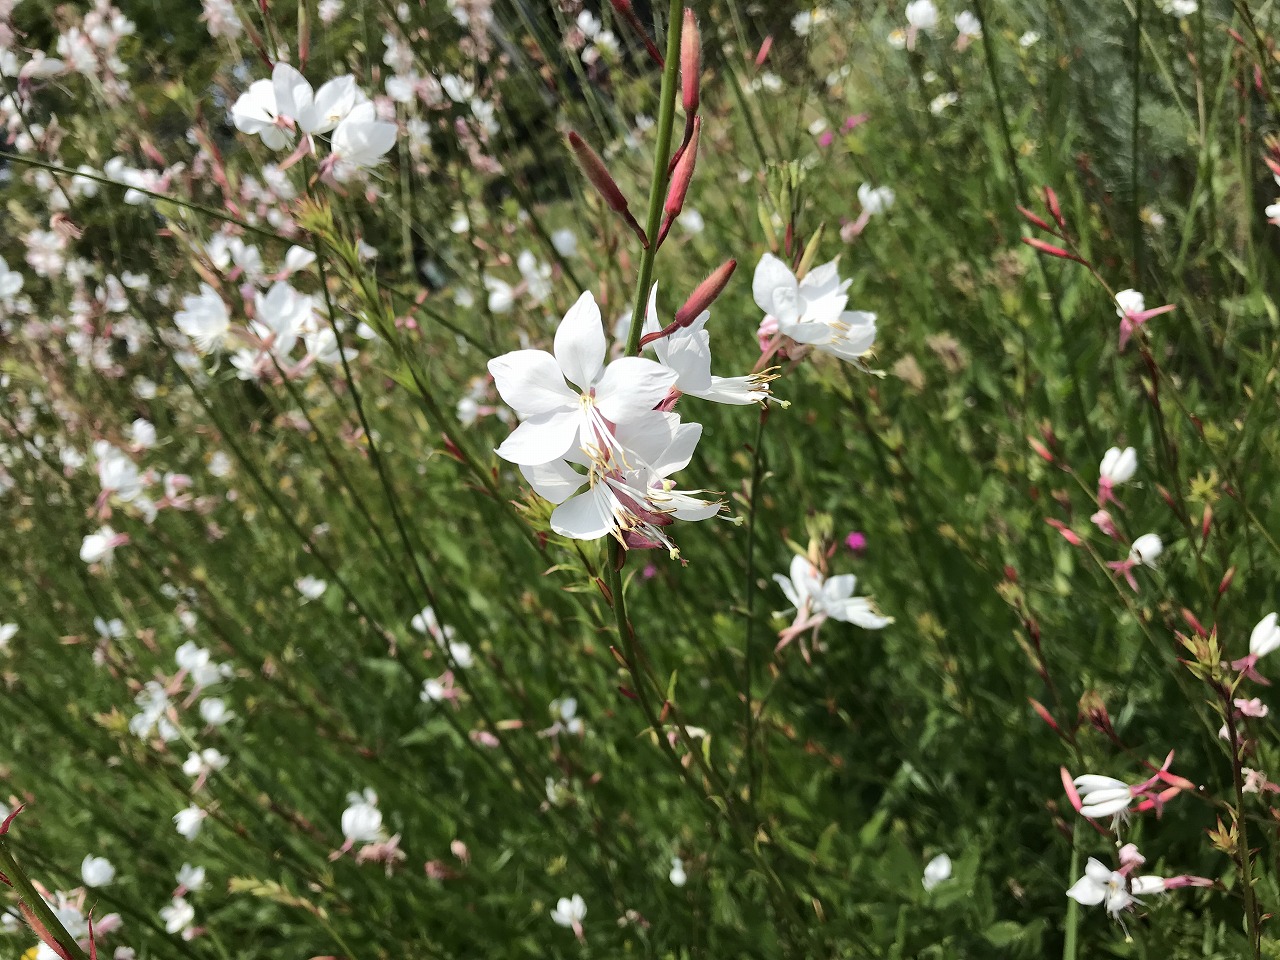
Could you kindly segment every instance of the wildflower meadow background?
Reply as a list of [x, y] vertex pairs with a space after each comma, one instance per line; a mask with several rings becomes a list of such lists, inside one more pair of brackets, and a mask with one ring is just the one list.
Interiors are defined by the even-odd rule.
[[0, 0], [0, 842], [0, 955], [28, 958], [673, 958], [1280, 958], [1280, 746], [1269, 711], [1280, 648], [1280, 432], [1276, 431], [1280, 350], [1280, 13], [1274, 0], [835, 0], [822, 4], [714, 0]]

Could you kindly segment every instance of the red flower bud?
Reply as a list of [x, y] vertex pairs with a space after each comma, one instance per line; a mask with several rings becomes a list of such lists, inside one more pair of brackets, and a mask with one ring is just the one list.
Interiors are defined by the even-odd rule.
[[620, 215], [647, 248], [650, 244], [644, 231], [631, 213], [626, 199], [605, 166], [604, 162], [577, 132], [571, 131], [568, 136], [568, 141], [580, 168], [600, 194], [610, 208]]
[[701, 45], [699, 28], [692, 10], [685, 8], [682, 27], [680, 57], [680, 70], [682, 85], [682, 103], [687, 118], [692, 118], [697, 112], [699, 105], [699, 85], [701, 69]]
[[682, 307], [675, 313], [675, 326], [680, 327], [688, 326], [722, 293], [736, 268], [736, 260], [730, 259], [720, 266], [698, 285]]

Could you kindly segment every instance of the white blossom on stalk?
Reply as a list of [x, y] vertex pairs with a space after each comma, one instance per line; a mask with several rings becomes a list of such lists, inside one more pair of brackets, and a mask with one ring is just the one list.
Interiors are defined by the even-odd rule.
[[781, 632], [777, 649], [781, 649], [805, 631], [816, 631], [828, 618], [852, 623], [865, 629], [881, 629], [893, 623], [893, 618], [881, 616], [869, 598], [852, 596], [856, 586], [856, 577], [850, 573], [826, 578], [806, 556], [797, 555], [792, 558], [788, 577], [776, 573], [773, 577], [797, 612], [792, 625]]
[[499, 393], [522, 421], [495, 452], [501, 457], [522, 466], [537, 466], [558, 460], [574, 449], [589, 445], [617, 450], [613, 427], [633, 423], [651, 414], [675, 381], [675, 374], [654, 361], [637, 357], [624, 357], [605, 365], [606, 341], [599, 309], [589, 290], [568, 310], [555, 335], [554, 354], [539, 350], [517, 350], [493, 359], [487, 364]]
[[1106, 562], [1109, 568], [1122, 575], [1134, 591], [1139, 590], [1133, 571], [1138, 565], [1155, 568], [1164, 548], [1163, 543], [1159, 536], [1153, 533], [1148, 533], [1137, 538], [1131, 546], [1128, 557], [1123, 560]]
[[669, 881], [673, 886], [682, 887], [687, 883], [687, 874], [681, 857], [671, 857], [671, 867], [668, 877]]
[[116, 872], [114, 867], [106, 857], [87, 855], [81, 863], [81, 877], [83, 884], [87, 887], [93, 888], [106, 886], [113, 882]]
[[[709, 333], [705, 329], [710, 317], [709, 311], [704, 311], [690, 323], [651, 343], [659, 363], [676, 374], [675, 390], [709, 401], [733, 405], [746, 405], [754, 402], [765, 403], [770, 397], [769, 381], [774, 378], [763, 373], [730, 378], [711, 375], [711, 354]], [[645, 335], [658, 333], [662, 328], [656, 309], [657, 284], [654, 284], [649, 297], [644, 328]]]
[[[1094, 858], [1090, 858], [1086, 866], [1085, 873], [1065, 894], [1085, 906], [1104, 905], [1111, 917], [1117, 917], [1134, 903], [1134, 897], [1130, 890], [1127, 878], [1120, 872], [1114, 871]], [[1133, 892], [1151, 892], [1144, 883], [1142, 890]], [[1162, 881], [1159, 889], [1164, 889]]]
[[1256, 624], [1251, 633], [1250, 640], [1250, 654], [1259, 658], [1268, 654], [1280, 647], [1280, 626], [1277, 622], [1278, 617], [1276, 612], [1271, 612]]
[[571, 897], [558, 899], [556, 908], [551, 911], [551, 918], [557, 925], [572, 929], [580, 941], [584, 938], [582, 922], [587, 912], [587, 908], [581, 895], [575, 893]]
[[166, 933], [172, 934], [180, 934], [184, 940], [192, 940], [195, 915], [194, 907], [185, 898], [176, 897], [166, 906], [160, 909], [160, 917], [164, 921]]
[[206, 283], [201, 283], [199, 295], [183, 296], [183, 309], [174, 314], [174, 320], [179, 330], [193, 342], [200, 353], [207, 354], [220, 348], [230, 329], [230, 320], [226, 305], [214, 289]]
[[0, 623], [0, 651], [7, 651], [11, 640], [17, 633], [19, 629], [18, 625], [13, 623]]
[[198, 752], [192, 750], [182, 766], [183, 772], [201, 784], [213, 773], [224, 769], [230, 760], [215, 748], [206, 748]]
[[209, 727], [221, 727], [234, 718], [235, 713], [227, 708], [224, 699], [212, 697], [201, 701], [199, 705], [199, 711], [201, 718]]
[[176, 878], [179, 888], [185, 892], [198, 892], [204, 887], [206, 879], [206, 869], [202, 866], [193, 866], [185, 862], [178, 872]]
[[87, 564], [103, 563], [107, 567], [113, 562], [115, 548], [128, 541], [126, 536], [117, 533], [109, 526], [103, 526], [97, 531], [84, 537], [79, 554], [81, 560]]
[[397, 132], [396, 124], [377, 119], [374, 105], [370, 100], [356, 106], [336, 127], [331, 138], [332, 152], [325, 162], [327, 169], [332, 169], [333, 176], [340, 181], [346, 181], [358, 170], [371, 168], [379, 164], [384, 156], [394, 145]]
[[296, 580], [294, 585], [302, 597], [304, 603], [318, 599], [327, 591], [327, 582], [311, 575], [306, 575]]
[[1112, 494], [1114, 487], [1126, 483], [1134, 476], [1137, 466], [1136, 450], [1132, 447], [1121, 449], [1113, 446], [1107, 450], [1100, 464], [1099, 471], [1098, 499], [1100, 507], [1109, 502], [1118, 502]]
[[[688, 464], [703, 431], [700, 424], [681, 424], [677, 415], [651, 412], [646, 419], [620, 424], [608, 434], [608, 441], [573, 450], [566, 459], [520, 468], [538, 495], [557, 505], [550, 518], [551, 529], [568, 538], [590, 540], [612, 535], [631, 548], [664, 547], [674, 559], [680, 553], [664, 529], [676, 520], [697, 521], [718, 515], [722, 504], [698, 499], [698, 491], [680, 491], [668, 477]], [[588, 467], [586, 474], [573, 470], [573, 463]], [[578, 495], [577, 490], [589, 482], [588, 490]]]
[[753, 279], [753, 295], [756, 303], [767, 315], [761, 329], [762, 334], [770, 330], [848, 361], [857, 361], [874, 346], [876, 336], [875, 313], [846, 310], [850, 280], [841, 280], [836, 259], [809, 271], [801, 281], [778, 257], [766, 252], [758, 264]]
[[908, 24], [918, 30], [931, 30], [936, 27], [938, 20], [938, 12], [933, 0], [911, 0], [906, 7], [905, 13]]
[[180, 835], [190, 841], [194, 841], [201, 829], [204, 819], [208, 816], [207, 812], [193, 805], [183, 809], [172, 818]]

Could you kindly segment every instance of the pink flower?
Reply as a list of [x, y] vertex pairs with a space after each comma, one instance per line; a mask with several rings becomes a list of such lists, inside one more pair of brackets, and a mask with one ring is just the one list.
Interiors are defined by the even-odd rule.
[[860, 553], [866, 549], [867, 545], [867, 538], [861, 531], [854, 531], [849, 533], [845, 539], [845, 544], [848, 549], [855, 553]]
[[1171, 304], [1146, 310], [1144, 296], [1136, 290], [1126, 289], [1116, 294], [1117, 315], [1120, 319], [1119, 350], [1124, 350], [1130, 338], [1142, 324], [1154, 317], [1174, 310], [1176, 306]]

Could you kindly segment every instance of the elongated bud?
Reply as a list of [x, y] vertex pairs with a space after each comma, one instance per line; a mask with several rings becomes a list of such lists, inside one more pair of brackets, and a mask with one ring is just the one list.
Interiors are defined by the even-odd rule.
[[1054, 190], [1047, 186], [1044, 188], [1046, 203], [1055, 220], [1062, 229], [1066, 229], [1065, 219], [1062, 214], [1058, 199]]
[[675, 218], [682, 210], [695, 168], [702, 124], [701, 118], [694, 117], [691, 137], [681, 153], [675, 167], [664, 208], [668, 220]]
[[1213, 516], [1211, 505], [1206, 505], [1203, 516], [1201, 528], [1202, 536], [1202, 544], [1206, 543], [1211, 529]]
[[1046, 518], [1046, 523], [1054, 527], [1072, 545], [1078, 547], [1082, 545], [1083, 541], [1068, 525], [1063, 522], [1053, 518]]
[[818, 248], [825, 230], [825, 224], [820, 224], [806, 246], [796, 271], [797, 278], [802, 279], [811, 267], [813, 262], [816, 258]]
[[1219, 596], [1225, 594], [1229, 589], [1233, 581], [1236, 571], [1236, 567], [1232, 566], [1223, 576], [1218, 587], [1218, 592]]
[[616, 646], [611, 645], [609, 648], [612, 655], [619, 665], [629, 670], [629, 664], [623, 654], [618, 650]]
[[773, 37], [769, 34], [765, 39], [760, 47], [754, 62], [755, 67], [758, 69], [762, 66], [770, 53], [773, 42]]
[[758, 203], [757, 208], [758, 220], [761, 226], [770, 251], [776, 253], [778, 249], [778, 242], [776, 232], [774, 229], [771, 216], [764, 203]]
[[682, 85], [682, 102], [688, 123], [697, 112], [700, 100], [699, 89], [701, 66], [701, 47], [700, 32], [693, 11], [686, 8], [683, 17], [680, 54], [680, 70]]
[[1022, 242], [1045, 254], [1063, 259], [1069, 260], [1083, 264], [1088, 263], [1084, 259], [1061, 248], [1050, 244], [1037, 238], [1027, 237], [1021, 237]]
[[593, 580], [608, 604], [612, 605], [613, 601], [613, 596], [612, 592], [606, 583], [601, 578], [597, 577]]
[[636, 14], [630, 0], [611, 0], [613, 7], [641, 40], [650, 56], [661, 69], [665, 63], [663, 55]]
[[1049, 223], [1025, 207], [1018, 205], [1017, 209], [1024, 219], [1036, 226], [1051, 232], [1053, 232], [1053, 228], [1049, 224]]
[[1056, 733], [1061, 734], [1061, 729], [1056, 721], [1048, 710], [1039, 702], [1033, 698], [1028, 698], [1028, 701], [1032, 708], [1043, 721]]
[[675, 326], [680, 327], [686, 326], [698, 317], [723, 291], [736, 268], [736, 260], [730, 259], [720, 266], [698, 285], [682, 307], [675, 313]]
[[309, 6], [306, 0], [298, 0], [298, 13], [297, 17], [298, 27], [298, 70], [304, 69], [309, 56], [310, 42], [310, 29]]
[[580, 168], [610, 208], [620, 215], [647, 248], [650, 244], [644, 231], [631, 213], [625, 197], [608, 171], [599, 155], [575, 132], [571, 131], [568, 135], [568, 141]]
[[1064, 767], [1060, 767], [1060, 777], [1069, 802], [1075, 811], [1079, 813], [1083, 805], [1078, 791], [1068, 770]]
[[1185, 622], [1196, 632], [1199, 637], [1203, 638], [1208, 636], [1208, 632], [1190, 609], [1183, 607], [1180, 612]]
[[1054, 456], [1047, 446], [1037, 439], [1029, 436], [1027, 439], [1034, 452], [1044, 460], [1051, 464], [1055, 462]]

